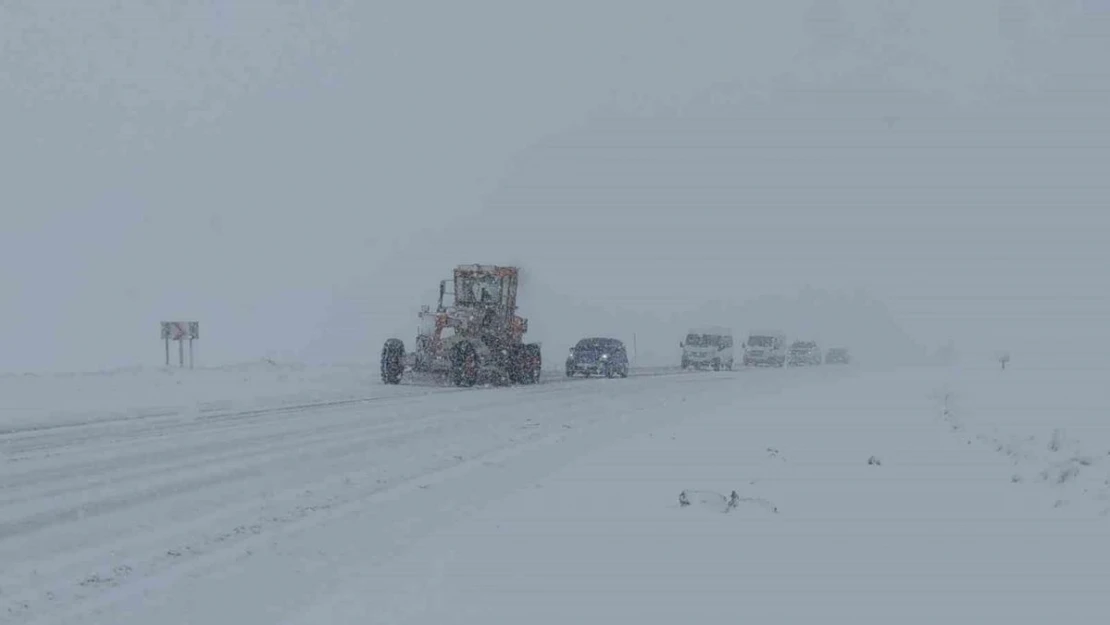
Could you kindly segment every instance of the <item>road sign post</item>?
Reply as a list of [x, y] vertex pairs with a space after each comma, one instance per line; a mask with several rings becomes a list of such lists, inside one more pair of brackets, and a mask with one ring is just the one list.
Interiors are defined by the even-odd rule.
[[162, 321], [161, 326], [161, 337], [165, 344], [165, 356], [166, 366], [170, 366], [170, 341], [177, 341], [179, 346], [179, 367], [184, 368], [185, 364], [184, 343], [188, 339], [189, 345], [189, 368], [194, 368], [194, 350], [193, 341], [199, 338], [199, 322], [193, 321], [189, 322], [175, 321], [170, 322]]

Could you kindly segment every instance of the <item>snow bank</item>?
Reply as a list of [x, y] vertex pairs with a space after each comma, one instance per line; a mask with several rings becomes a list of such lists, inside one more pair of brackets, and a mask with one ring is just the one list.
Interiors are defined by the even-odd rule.
[[122, 418], [167, 416], [195, 411], [200, 412], [351, 398], [368, 395], [371, 385], [381, 386], [376, 363], [369, 365], [312, 366], [264, 360], [227, 366], [195, 369], [139, 367], [87, 373], [9, 374], [0, 376], [0, 432]]
[[1011, 484], [1009, 461], [951, 434], [937, 414], [929, 391], [942, 383], [936, 371], [917, 370], [807, 387], [759, 398], [737, 396], [734, 404], [591, 455], [418, 545], [397, 562], [365, 571], [346, 588], [291, 623], [618, 623], [789, 623], [1096, 622], [1104, 616], [1104, 564], [1110, 539], [1106, 521], [1078, 507], [1053, 508], [1050, 497]]
[[938, 390], [935, 397], [938, 413], [952, 435], [968, 445], [989, 450], [1010, 465], [1009, 480], [1050, 494], [1052, 505], [1058, 507], [1091, 507], [1103, 516], [1110, 516], [1110, 387], [1110, 370], [1089, 368], [1023, 368], [1011, 365], [1004, 371], [999, 367], [964, 367], [953, 369], [949, 379]]

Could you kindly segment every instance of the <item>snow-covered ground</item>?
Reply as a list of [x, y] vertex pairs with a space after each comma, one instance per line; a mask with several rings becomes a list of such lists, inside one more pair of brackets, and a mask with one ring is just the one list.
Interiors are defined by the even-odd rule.
[[244, 409], [251, 407], [360, 398], [382, 389], [376, 367], [349, 365], [323, 367], [263, 361], [228, 366], [191, 369], [172, 367], [139, 367], [101, 372], [48, 374], [0, 374], [0, 432], [30, 428], [46, 428], [83, 422], [165, 417], [183, 413], [200, 414], [218, 412], [229, 408]]
[[[664, 427], [590, 455], [427, 540], [387, 566], [365, 570], [329, 601], [317, 604], [290, 623], [475, 623], [882, 623], [1104, 623], [1110, 613], [1110, 579], [1105, 564], [1110, 553], [1110, 528], [1105, 506], [1054, 505], [1063, 495], [1013, 484], [1011, 459], [948, 427], [950, 420], [935, 403], [934, 388], [952, 389], [946, 377], [920, 370], [796, 387], [784, 393], [752, 397], [739, 388], [734, 401], [679, 425]], [[1012, 417], [997, 429], [1038, 432], [1043, 447], [1057, 424], [1087, 422], [1110, 409], [1096, 372], [1076, 377], [964, 370], [957, 378], [965, 410]], [[1074, 456], [1074, 450], [1030, 461], [1027, 472], [1051, 466], [1054, 481], [1060, 474], [1056, 461]], [[1104, 464], [1085, 480], [1092, 498], [1105, 478]]]
[[[94, 375], [9, 377], [0, 452], [0, 615], [20, 621], [40, 617], [66, 623], [103, 605], [132, 611], [140, 600], [150, 606], [163, 597], [190, 597], [178, 589], [194, 574], [225, 572], [242, 558], [256, 563], [265, 552], [283, 560], [254, 581], [265, 595], [238, 603], [248, 612], [281, 603], [269, 590], [268, 582], [280, 583], [280, 570], [296, 579], [323, 549], [317, 541], [333, 535], [334, 519], [379, 515], [382, 509], [398, 510], [394, 526], [377, 524], [338, 536], [364, 550], [337, 549], [332, 552], [378, 560], [397, 547], [410, 522], [427, 514], [417, 493], [434, 481], [464, 479], [464, 493], [487, 493], [474, 500], [476, 506], [501, 493], [495, 480], [488, 492], [477, 468], [570, 437], [594, 443], [598, 425], [611, 427], [621, 436], [639, 414], [667, 417], [671, 412], [658, 410], [683, 384], [719, 386], [740, 375], [680, 373], [642, 369], [626, 380], [571, 380], [552, 375], [538, 386], [509, 389], [464, 389], [380, 384], [372, 368], [290, 370], [271, 365], [204, 371], [144, 371]], [[162, 389], [180, 387], [175, 396], [152, 389], [162, 380]], [[119, 622], [119, 614], [108, 611], [102, 622]]]
[[[160, 418], [216, 416], [226, 412], [283, 407], [293, 409], [309, 404], [359, 402], [380, 397], [408, 396], [428, 393], [428, 387], [412, 388], [407, 377], [399, 388], [381, 385], [378, 363], [318, 366], [262, 360], [225, 366], [184, 369], [176, 367], [139, 367], [106, 371], [45, 374], [0, 374], [0, 433], [34, 429], [46, 430], [59, 426], [140, 420], [148, 423]], [[636, 374], [647, 375], [670, 371], [664, 367], [639, 367]], [[543, 372], [550, 381], [562, 378], [560, 369]]]
[[1034, 497], [1058, 508], [1080, 509], [1084, 515], [1099, 514], [1110, 524], [1110, 369], [1077, 366], [1073, 368], [1027, 367], [1017, 364], [1002, 370], [998, 367], [954, 368], [935, 396], [946, 427], [952, 435], [971, 447], [985, 451], [1005, 461], [1010, 468], [1009, 480]]
[[[919, 369], [884, 374], [830, 366], [810, 369], [688, 373], [648, 372], [623, 380], [547, 380], [539, 386], [502, 389], [384, 387], [370, 369], [204, 374], [256, 389], [224, 392], [227, 403], [204, 413], [195, 404], [218, 402], [221, 391], [192, 377], [198, 391], [140, 401], [165, 412], [119, 411], [103, 395], [109, 388], [119, 406], [138, 393], [113, 376], [85, 376], [90, 406], [74, 405], [64, 420], [52, 412], [50, 429], [27, 429], [33, 418], [4, 413], [8, 432], [0, 435], [0, 619], [18, 623], [208, 623], [316, 625], [322, 623], [530, 623], [825, 622], [878, 623], [1103, 622], [1108, 611], [1110, 520], [1105, 514], [1106, 449], [1076, 427], [1110, 411], [1101, 371], [1092, 373]], [[1035, 435], [1048, 446], [1057, 427], [1066, 429], [1049, 454], [997, 453], [990, 437]], [[1061, 481], [1036, 477], [1073, 457], [1080, 471]], [[134, 375], [135, 379], [191, 379], [180, 372]]]

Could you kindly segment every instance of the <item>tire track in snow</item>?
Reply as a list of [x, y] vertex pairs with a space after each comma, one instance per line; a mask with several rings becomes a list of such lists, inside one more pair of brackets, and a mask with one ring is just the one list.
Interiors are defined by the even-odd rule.
[[[6, 489], [33, 484], [92, 471], [108, 471], [116, 468], [167, 460], [167, 453], [172, 457], [201, 454], [224, 447], [233, 448], [245, 443], [262, 441], [255, 430], [265, 429], [273, 439], [310, 431], [314, 424], [303, 421], [304, 412], [350, 410], [358, 406], [344, 404], [284, 411], [275, 414], [273, 419], [260, 418], [239, 422], [206, 424], [202, 421], [194, 423], [189, 429], [171, 428], [161, 435], [149, 437], [144, 434], [132, 437], [121, 437], [106, 443], [92, 443], [80, 447], [66, 443], [66, 454], [47, 453], [39, 456], [25, 456], [11, 460], [9, 465], [18, 468], [0, 487], [0, 495]], [[406, 400], [396, 400], [366, 406], [367, 411], [393, 406]], [[381, 424], [396, 422], [401, 418], [384, 419], [372, 415], [373, 422]]]
[[[101, 440], [106, 446], [114, 448], [129, 443], [143, 433], [150, 438], [163, 438], [168, 434], [183, 430], [212, 430], [206, 423], [229, 421], [235, 424], [269, 423], [280, 415], [292, 413], [292, 418], [306, 411], [333, 407], [404, 402], [414, 398], [445, 393], [461, 393], [505, 390], [486, 387], [471, 389], [442, 386], [401, 385], [380, 387], [392, 391], [387, 394], [312, 402], [283, 402], [275, 405], [236, 410], [221, 410], [211, 408], [146, 411], [136, 415], [99, 419], [91, 418], [84, 421], [0, 430], [0, 451], [11, 460], [23, 460], [19, 455], [44, 450], [55, 452]], [[629, 377], [692, 375], [673, 368], [649, 368], [633, 371]], [[559, 375], [553, 376], [538, 385], [518, 388], [539, 389], [571, 383], [587, 383], [591, 380], [579, 378], [567, 379]], [[205, 402], [210, 406], [222, 406], [226, 402]], [[120, 437], [126, 437], [124, 444], [119, 441]]]
[[[215, 484], [231, 483], [269, 463], [283, 464], [300, 456], [300, 450], [380, 432], [389, 437], [419, 433], [443, 422], [440, 416], [409, 419], [394, 419], [382, 422], [351, 421], [328, 426], [291, 429], [279, 434], [221, 442], [218, 449], [207, 448], [187, 449], [170, 457], [160, 454], [123, 458], [106, 466], [86, 465], [77, 472], [70, 471], [68, 467], [54, 472], [50, 479], [22, 483], [19, 496], [0, 499], [1, 519], [28, 502], [38, 502], [45, 509], [20, 518], [16, 523], [0, 522], [0, 540], [57, 523], [71, 522], [125, 507], [135, 501], [151, 501]], [[141, 481], [141, 487], [61, 510], [51, 507], [50, 500], [67, 495], [82, 493], [85, 499], [97, 496], [95, 488], [106, 487], [113, 491], [122, 491], [127, 485]], [[215, 478], [194, 478], [182, 481], [179, 476], [183, 471], [193, 476], [215, 473]]]
[[[64, 494], [83, 493], [86, 501], [66, 509], [48, 508], [14, 522], [0, 522], [0, 540], [57, 522], [69, 522], [94, 516], [126, 506], [129, 500], [146, 501], [195, 489], [187, 484], [196, 481], [196, 488], [210, 484], [206, 478], [182, 482], [173, 475], [187, 469], [205, 469], [256, 465], [247, 461], [256, 458], [268, 463], [276, 456], [275, 462], [287, 464], [290, 453], [304, 448], [381, 432], [386, 437], [406, 436], [444, 425], [443, 415], [416, 417], [403, 414], [384, 421], [367, 421], [363, 414], [344, 412], [336, 416], [341, 421], [322, 424], [317, 420], [303, 421], [277, 434], [271, 433], [216, 443], [201, 440], [199, 445], [183, 446], [171, 440], [168, 447], [177, 453], [168, 456], [163, 452], [147, 453], [126, 457], [113, 457], [105, 464], [92, 463], [62, 466], [45, 475], [32, 473], [24, 476], [32, 479], [7, 485], [3, 489], [22, 487], [23, 495], [0, 500], [1, 517], [19, 512], [19, 504], [37, 500], [44, 507], [56, 505], [50, 503], [53, 498]], [[144, 481], [146, 486], [138, 491], [89, 501], [90, 486], [108, 485], [113, 492], [123, 490], [127, 482]], [[468, 407], [470, 413], [504, 405], [507, 401], [502, 394], [489, 394], [487, 400]], [[165, 481], [150, 480], [166, 473], [172, 479]], [[235, 481], [235, 472], [227, 473], [225, 482]], [[262, 423], [263, 429], [270, 433], [269, 423]], [[456, 416], [450, 418], [465, 421], [466, 417]], [[211, 434], [206, 432], [202, 438], [207, 439]]]
[[160, 438], [175, 432], [206, 429], [210, 423], [228, 422], [233, 425], [266, 422], [286, 414], [296, 415], [308, 411], [327, 408], [403, 401], [439, 392], [459, 392], [456, 388], [416, 394], [378, 395], [328, 401], [287, 404], [241, 410], [223, 411], [196, 411], [184, 409], [168, 414], [89, 422], [39, 429], [14, 431], [0, 437], [0, 446], [10, 457], [44, 450], [56, 453], [70, 448], [102, 442], [107, 445], [118, 445], [121, 436], [130, 441], [141, 437]]
[[[294, 508], [287, 515], [270, 517], [253, 524], [240, 524], [199, 544], [188, 545], [142, 564], [128, 558], [113, 567], [101, 562], [100, 570], [72, 586], [53, 590], [53, 602], [67, 604], [67, 609], [47, 616], [53, 622], [71, 622], [76, 616], [124, 602], [139, 600], [147, 591], [164, 588], [175, 580], [227, 566], [279, 537], [301, 532], [327, 521], [367, 513], [367, 506], [385, 503], [436, 482], [465, 475], [471, 470], [560, 441], [566, 436], [562, 418], [547, 423], [547, 431], [534, 427], [538, 422], [519, 424], [512, 430], [518, 434], [493, 441], [483, 450], [466, 458], [439, 461], [432, 466], [418, 461], [411, 470], [391, 484], [374, 483], [367, 487], [356, 486], [345, 494], [322, 496]], [[597, 392], [586, 396], [557, 397], [549, 404], [528, 407], [556, 414], [571, 408], [577, 409], [578, 427], [613, 423], [610, 411], [633, 412], [659, 409], [661, 397], [648, 394], [652, 386], [613, 395], [613, 387], [598, 385]], [[313, 489], [340, 485], [345, 476], [333, 472], [324, 480], [314, 484]], [[711, 385], [721, 383], [724, 379], [702, 378]], [[513, 402], [506, 409], [515, 409], [528, 404]], [[493, 420], [499, 420], [502, 415], [493, 415]]]
[[[274, 419], [257, 418], [248, 422], [208, 425], [199, 422], [187, 432], [171, 430], [151, 441], [121, 440], [113, 441], [111, 447], [93, 446], [97, 453], [90, 453], [84, 450], [70, 450], [70, 462], [60, 462], [54, 457], [48, 456], [32, 460], [20, 460], [22, 471], [13, 473], [0, 487], [0, 496], [10, 489], [32, 486], [39, 488], [45, 483], [66, 478], [76, 478], [77, 483], [84, 484], [80, 477], [94, 473], [101, 476], [115, 475], [113, 471], [120, 471], [125, 475], [136, 467], [173, 467], [176, 461], [190, 467], [196, 459], [217, 459], [227, 455], [239, 455], [246, 450], [262, 447], [271, 442], [346, 428], [359, 429], [368, 426], [409, 425], [423, 422], [436, 417], [415, 417], [408, 413], [420, 408], [408, 398], [391, 398], [388, 402], [375, 402], [366, 406], [368, 410], [378, 410], [384, 407], [396, 409], [389, 417], [350, 412], [349, 404], [325, 404], [299, 408], [295, 411], [285, 410]], [[303, 413], [318, 412], [343, 410], [350, 417], [341, 422], [320, 424], [317, 420], [306, 421]], [[503, 404], [503, 399], [491, 396], [488, 406]], [[264, 436], [256, 433], [260, 429], [265, 430]], [[0, 499], [1, 504], [12, 500]]]
[[[515, 412], [537, 400], [545, 402], [544, 412], [559, 415], [570, 412], [610, 395], [614, 384], [625, 385], [624, 381], [598, 381], [571, 389], [564, 385], [542, 385], [458, 396], [460, 400], [476, 402], [459, 410], [455, 404], [425, 417], [426, 427], [413, 427], [412, 423], [391, 433], [389, 427], [374, 429], [374, 423], [366, 424], [374, 434], [340, 431], [317, 440], [315, 446], [300, 455], [301, 462], [292, 464], [286, 449], [256, 456], [263, 465], [231, 463], [221, 471], [202, 478], [193, 476], [180, 478], [175, 487], [164, 485], [137, 493], [124, 487], [114, 498], [109, 495], [84, 506], [85, 513], [74, 512], [80, 508], [70, 507], [59, 522], [59, 509], [42, 511], [43, 516], [15, 521], [19, 526], [8, 524], [8, 544], [19, 543], [4, 556], [6, 562], [19, 562], [19, 545], [26, 545], [26, 532], [45, 533], [43, 540], [48, 540], [51, 533], [61, 533], [56, 538], [79, 535], [65, 530], [63, 525], [81, 521], [87, 526], [95, 523], [99, 514], [102, 522], [112, 520], [128, 507], [149, 507], [158, 502], [151, 499], [180, 498], [187, 493], [201, 493], [211, 506], [214, 487], [225, 492], [231, 500], [240, 499], [240, 504], [228, 506], [218, 501], [219, 508], [199, 517], [191, 502], [179, 510], [198, 523], [169, 520], [168, 525], [159, 527], [153, 534], [147, 530], [140, 540], [151, 542], [145, 546], [147, 558], [165, 556], [167, 544], [190, 544], [204, 541], [191, 527], [209, 527], [220, 519], [226, 528], [254, 527], [258, 518], [265, 518], [266, 499], [243, 500], [237, 481], [249, 483], [252, 478], [275, 479], [272, 470], [285, 467], [291, 481], [272, 500], [293, 501], [295, 494], [315, 488], [314, 484], [332, 484], [334, 476], [367, 470], [358, 461], [366, 456], [367, 447], [396, 445], [402, 448], [405, 442], [418, 440], [431, 431], [464, 432], [469, 428], [472, 434], [476, 423], [491, 418], [485, 412], [492, 408]], [[14, 576], [16, 583], [5, 583], [7, 598], [20, 591], [34, 595], [35, 579], [50, 579], [52, 574], [91, 568], [104, 562], [107, 554], [136, 547], [136, 538], [125, 517], [113, 528], [116, 540], [100, 541], [95, 534], [83, 536], [98, 541], [81, 549], [78, 545], [68, 545], [51, 561], [35, 563], [36, 577], [28, 570], [5, 567], [4, 577]], [[142, 570], [144, 561], [141, 556], [125, 565], [132, 571]], [[318, 412], [303, 415], [315, 424], [326, 416]], [[424, 405], [432, 400], [421, 395], [408, 400]], [[314, 465], [316, 470], [306, 472], [298, 470], [300, 464]], [[489, 426], [497, 426], [506, 417], [495, 416]], [[325, 441], [335, 443], [335, 447], [319, 447]], [[44, 591], [56, 597], [62, 589]], [[408, 420], [399, 419], [394, 422], [400, 427]], [[591, 410], [584, 413], [597, 419]], [[469, 413], [472, 418], [464, 418], [461, 413]], [[449, 447], [449, 441], [444, 441], [443, 447]], [[570, 395], [559, 396], [569, 390]]]

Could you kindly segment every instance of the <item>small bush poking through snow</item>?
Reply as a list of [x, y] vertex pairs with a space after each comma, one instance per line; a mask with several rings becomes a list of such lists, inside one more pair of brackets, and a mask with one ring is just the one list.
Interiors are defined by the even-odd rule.
[[868, 465], [881, 466], [881, 460], [877, 457], [873, 455], [868, 460]]
[[737, 492], [733, 490], [729, 498], [728, 503], [728, 509], [732, 509], [736, 508], [740, 501], [740, 498]]
[[1060, 450], [1064, 440], [1064, 432], [1060, 429], [1055, 429], [1048, 447], [1050, 450], [1055, 452]]
[[688, 507], [695, 503], [712, 508], [723, 513], [727, 513], [739, 507], [740, 503], [754, 503], [769, 510], [775, 514], [779, 513], [776, 505], [763, 498], [741, 497], [734, 489], [727, 498], [719, 493], [712, 491], [683, 490], [679, 495], [679, 507]]

